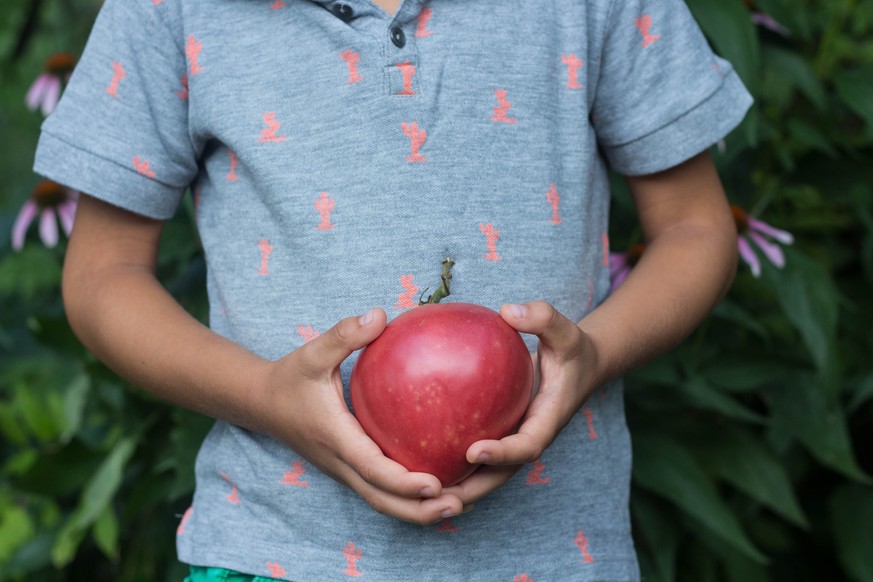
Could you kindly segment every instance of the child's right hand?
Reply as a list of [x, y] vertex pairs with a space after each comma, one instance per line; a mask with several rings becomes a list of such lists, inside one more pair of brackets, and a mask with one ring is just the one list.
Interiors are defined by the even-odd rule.
[[331, 477], [353, 489], [378, 512], [406, 521], [423, 525], [462, 513], [462, 503], [456, 495], [443, 494], [440, 481], [434, 475], [410, 472], [398, 463], [385, 457], [378, 446], [366, 434], [345, 403], [339, 366], [352, 352], [365, 346], [380, 335], [386, 324], [386, 312], [377, 308], [362, 316], [343, 319], [337, 325], [271, 365], [263, 392], [267, 397], [262, 408], [268, 433], [283, 442]]

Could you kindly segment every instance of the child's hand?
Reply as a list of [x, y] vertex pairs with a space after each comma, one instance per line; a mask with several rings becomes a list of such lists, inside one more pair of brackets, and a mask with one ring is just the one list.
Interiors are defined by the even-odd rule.
[[363, 316], [344, 319], [331, 329], [274, 363], [268, 375], [265, 393], [269, 395], [262, 407], [269, 433], [283, 442], [331, 477], [351, 488], [379, 512], [402, 520], [425, 525], [458, 514], [463, 510], [459, 497], [442, 493], [441, 483], [435, 476], [424, 473], [411, 473], [399, 464], [383, 455], [380, 449], [366, 434], [345, 404], [339, 366], [353, 351], [363, 347], [378, 337], [386, 325], [386, 315], [380, 308]]
[[467, 506], [503, 485], [525, 464], [537, 460], [579, 409], [594, 389], [593, 378], [597, 363], [596, 351], [590, 338], [581, 328], [545, 302], [534, 302], [524, 305], [504, 305], [500, 311], [502, 317], [516, 330], [537, 335], [539, 339], [538, 352], [533, 356], [535, 369], [534, 396], [527, 410], [517, 433], [499, 440], [482, 440], [472, 444], [467, 451], [467, 461], [485, 465], [459, 484], [445, 489], [445, 493], [456, 495]]

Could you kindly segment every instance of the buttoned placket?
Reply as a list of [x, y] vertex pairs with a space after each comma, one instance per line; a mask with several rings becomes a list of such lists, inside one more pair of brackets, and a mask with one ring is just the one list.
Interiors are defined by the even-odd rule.
[[383, 84], [386, 94], [401, 97], [413, 97], [421, 93], [422, 86], [419, 68], [419, 58], [415, 34], [418, 16], [425, 0], [405, 0], [393, 16], [388, 15], [385, 11], [369, 0], [338, 0], [322, 2], [331, 13], [354, 29], [377, 38], [381, 49], [383, 77]]

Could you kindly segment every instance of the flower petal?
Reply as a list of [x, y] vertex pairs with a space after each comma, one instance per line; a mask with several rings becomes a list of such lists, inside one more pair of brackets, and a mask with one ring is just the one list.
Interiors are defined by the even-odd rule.
[[750, 231], [748, 234], [749, 238], [762, 250], [771, 263], [780, 268], [784, 267], [785, 263], [785, 257], [784, 253], [780, 247], [765, 238], [760, 234], [754, 231]]
[[791, 35], [790, 31], [783, 25], [778, 22], [769, 14], [761, 12], [756, 12], [751, 15], [752, 22], [785, 37], [790, 37]]
[[52, 248], [57, 245], [59, 235], [57, 222], [54, 209], [50, 208], [45, 208], [41, 213], [39, 225], [39, 230], [40, 236], [43, 242], [47, 247]]
[[35, 110], [39, 108], [46, 89], [46, 85], [50, 78], [48, 74], [40, 74], [32, 84], [27, 93], [25, 99], [26, 107], [30, 110]]
[[47, 83], [46, 89], [42, 101], [42, 112], [46, 117], [53, 112], [60, 98], [61, 88], [61, 83], [59, 78], [52, 76]]
[[749, 266], [754, 277], [760, 277], [761, 268], [760, 261], [749, 243], [744, 237], [738, 236], [737, 240], [738, 252], [743, 261]]
[[784, 244], [791, 244], [794, 242], [794, 238], [792, 234], [786, 231], [778, 229], [764, 222], [750, 216], [747, 218], [750, 229], [766, 235]]
[[66, 235], [69, 236], [72, 230], [76, 211], [77, 205], [75, 200], [67, 200], [58, 205], [57, 209], [57, 213], [63, 229]]
[[627, 267], [627, 253], [621, 252], [609, 253], [609, 263], [610, 275], [613, 276], [619, 271]]
[[625, 280], [630, 273], [632, 269], [630, 267], [626, 267], [618, 271], [617, 271], [611, 281], [610, 292], [614, 292]]
[[15, 251], [19, 251], [23, 248], [25, 239], [26, 232], [38, 212], [38, 208], [35, 202], [30, 198], [21, 208], [13, 226], [12, 233], [12, 247]]

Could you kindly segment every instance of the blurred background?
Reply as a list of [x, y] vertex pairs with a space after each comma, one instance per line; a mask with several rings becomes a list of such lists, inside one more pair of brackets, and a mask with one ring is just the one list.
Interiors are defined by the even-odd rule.
[[[627, 412], [634, 443], [632, 517], [644, 580], [662, 582], [873, 581], [873, 189], [873, 0], [688, 0], [688, 4], [717, 53], [731, 61], [757, 100], [743, 125], [712, 150], [734, 209], [742, 258], [733, 288], [698, 331], [677, 349], [628, 378]], [[60, 274], [76, 194], [34, 176], [31, 166], [39, 131], [85, 43], [101, 0], [4, 0], [0, 15], [0, 452], [0, 580], [182, 580], [186, 571], [175, 559], [174, 533], [193, 493], [193, 459], [211, 420], [164, 404], [117, 377], [85, 351], [68, 328], [60, 297]], [[196, 316], [205, 321], [204, 265], [188, 198], [167, 226], [161, 248], [160, 277], [179, 301]], [[626, 187], [616, 178], [611, 237], [614, 286], [645, 250]]]

